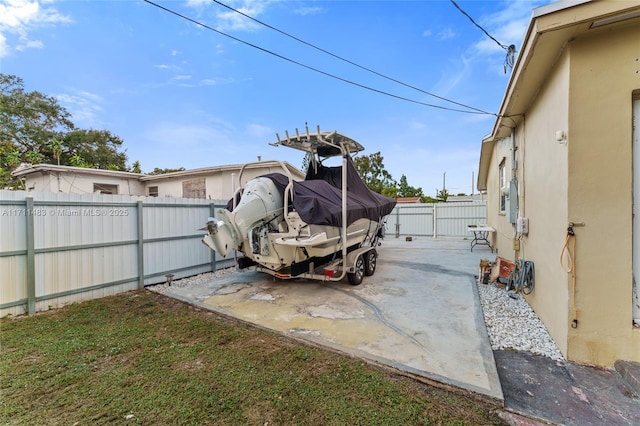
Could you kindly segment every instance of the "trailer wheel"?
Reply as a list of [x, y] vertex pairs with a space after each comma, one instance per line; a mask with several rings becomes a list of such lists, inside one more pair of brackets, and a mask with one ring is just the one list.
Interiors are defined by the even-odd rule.
[[377, 258], [377, 253], [375, 249], [368, 251], [365, 255], [364, 260], [365, 258], [365, 275], [367, 276], [371, 276], [375, 273]]
[[361, 284], [365, 273], [365, 262], [363, 256], [358, 256], [355, 262], [354, 273], [348, 273], [347, 275], [349, 283], [354, 286]]

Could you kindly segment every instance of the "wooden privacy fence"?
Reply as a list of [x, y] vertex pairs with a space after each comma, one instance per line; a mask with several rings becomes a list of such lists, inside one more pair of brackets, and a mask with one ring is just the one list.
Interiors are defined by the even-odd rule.
[[453, 237], [470, 237], [468, 226], [486, 223], [486, 201], [472, 201], [466, 202], [423, 204], [397, 204], [387, 219], [386, 228], [388, 234], [394, 233], [395, 237], [404, 236]]
[[204, 226], [208, 217], [214, 215], [215, 209], [224, 206], [225, 202], [200, 199], [178, 199], [113, 195], [30, 192], [1, 190], [0, 195], [0, 317], [41, 311], [79, 301], [102, 297], [167, 281], [169, 273], [175, 279], [215, 270], [220, 267], [232, 266], [233, 259], [216, 259], [215, 253], [199, 241], [206, 232], [197, 230]]

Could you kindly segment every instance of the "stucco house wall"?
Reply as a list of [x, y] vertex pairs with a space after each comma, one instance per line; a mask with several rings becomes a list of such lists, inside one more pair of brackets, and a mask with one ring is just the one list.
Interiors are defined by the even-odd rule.
[[116, 185], [118, 195], [140, 195], [144, 193], [144, 185], [139, 180], [141, 175], [133, 173], [115, 171], [90, 169], [74, 167], [43, 164], [20, 169], [14, 174], [25, 179], [25, 188], [30, 191], [76, 193], [89, 194], [107, 190], [106, 185]]
[[[535, 290], [527, 299], [544, 323], [561, 350], [569, 360], [610, 367], [617, 359], [640, 361], [640, 328], [634, 327], [632, 311], [633, 267], [633, 205], [632, 98], [640, 89], [640, 17], [592, 27], [593, 22], [640, 9], [640, 1], [623, 2], [589, 2], [573, 5], [552, 5], [534, 14], [525, 42], [492, 133], [483, 140], [478, 188], [487, 191], [489, 224], [495, 228], [494, 243], [501, 258], [532, 260], [535, 265]], [[528, 235], [519, 235], [515, 228], [499, 210], [500, 187], [497, 168], [504, 157], [510, 172], [514, 157], [517, 186], [517, 216], [529, 219]], [[567, 257], [561, 265], [560, 256], [567, 241], [567, 227], [574, 222], [575, 260], [573, 273], [567, 273]]]
[[[157, 187], [159, 197], [179, 197], [189, 198], [189, 194], [185, 193], [185, 184], [205, 181], [206, 192], [203, 198], [218, 199], [231, 199], [235, 188], [239, 187], [238, 179], [241, 166], [235, 165], [198, 169], [152, 176], [145, 176], [140, 179], [145, 186], [145, 195], [149, 195], [149, 187]], [[270, 173], [284, 173], [281, 165], [274, 161], [264, 161], [247, 165], [242, 175], [242, 184], [253, 178]], [[294, 180], [304, 180], [305, 175], [299, 170], [287, 163], [282, 163], [290, 172]]]
[[579, 278], [577, 293], [580, 326], [569, 334], [569, 358], [607, 364], [616, 358], [640, 360], [640, 329], [632, 327], [631, 298], [633, 277], [632, 272], [632, 190], [633, 172], [632, 157], [632, 98], [634, 90], [640, 89], [640, 25], [636, 23], [612, 30], [602, 30], [597, 33], [580, 38], [571, 43], [571, 70], [569, 98], [569, 182], [568, 201], [570, 221], [586, 223], [584, 228], [576, 228], [576, 273]]
[[[218, 166], [177, 172], [159, 175], [149, 175], [124, 172], [42, 164], [21, 167], [13, 174], [25, 180], [26, 190], [35, 191], [76, 193], [93, 193], [100, 189], [107, 190], [104, 185], [114, 185], [119, 195], [132, 195], [183, 198], [205, 198], [215, 200], [226, 200], [232, 197], [233, 188], [238, 188], [238, 181], [241, 165]], [[305, 174], [286, 162], [264, 161], [247, 165], [242, 177], [243, 185], [248, 180], [261, 175], [274, 172], [284, 173], [283, 166], [288, 170], [294, 180], [304, 180]]]

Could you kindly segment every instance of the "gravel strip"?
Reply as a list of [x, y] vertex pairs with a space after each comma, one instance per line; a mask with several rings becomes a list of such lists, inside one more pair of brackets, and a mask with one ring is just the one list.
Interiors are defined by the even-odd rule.
[[547, 357], [557, 361], [564, 360], [563, 356], [556, 344], [550, 336], [546, 328], [525, 299], [521, 295], [501, 289], [490, 283], [477, 285], [487, 330], [493, 351], [505, 349], [529, 352]]
[[[542, 323], [526, 300], [520, 295], [516, 295], [513, 299], [506, 290], [497, 287], [493, 284], [478, 284], [477, 287], [492, 350], [500, 350], [505, 349], [521, 351], [527, 351], [556, 360], [564, 360], [564, 357]], [[215, 279], [224, 277], [236, 272], [233, 267], [173, 281], [170, 287], [166, 283], [149, 286], [149, 290], [163, 294], [167, 292], [172, 288], [186, 288]]]
[[148, 286], [147, 289], [162, 294], [169, 292], [171, 288], [189, 288], [205, 282], [230, 275], [236, 272], [234, 267], [230, 267], [232, 268], [220, 269], [215, 272], [210, 272], [197, 275], [173, 281], [170, 287], [166, 282], [164, 283]]

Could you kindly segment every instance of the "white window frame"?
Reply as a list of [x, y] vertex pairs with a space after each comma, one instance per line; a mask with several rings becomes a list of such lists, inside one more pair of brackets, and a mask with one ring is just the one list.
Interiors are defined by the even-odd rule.
[[503, 158], [499, 166], [498, 174], [499, 188], [499, 213], [504, 215], [506, 212], [507, 204], [507, 200], [509, 188], [507, 183], [506, 164], [506, 158]]

